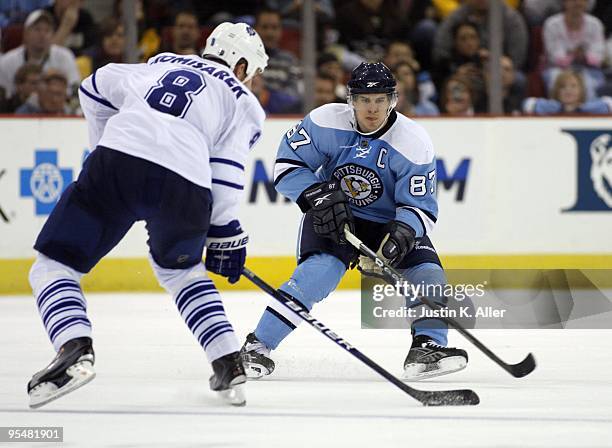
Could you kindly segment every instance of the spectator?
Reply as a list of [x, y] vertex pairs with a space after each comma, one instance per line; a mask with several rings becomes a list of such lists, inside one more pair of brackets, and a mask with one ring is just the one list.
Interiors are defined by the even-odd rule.
[[41, 69], [39, 65], [30, 63], [26, 63], [17, 70], [14, 81], [15, 88], [15, 92], [4, 104], [0, 111], [3, 113], [14, 113], [30, 96], [36, 89], [41, 79]]
[[[242, 22], [252, 24], [254, 12], [267, 6], [265, 0], [233, 0], [224, 2], [221, 7], [218, 3], [212, 1], [190, 0], [188, 8], [195, 11], [198, 16], [201, 23], [208, 25], [217, 25], [225, 21], [238, 22]], [[163, 2], [176, 4], [178, 0], [162, 0]], [[184, 3], [183, 8], [188, 4], [183, 0], [178, 3]], [[155, 1], [160, 3], [160, 0]]]
[[336, 24], [340, 35], [340, 42], [346, 45], [349, 49], [370, 60], [379, 60], [383, 57], [384, 49], [390, 41], [398, 37], [401, 29], [403, 17], [397, 12], [401, 10], [399, 0], [353, 0], [348, 2], [343, 6], [338, 8]]
[[398, 93], [400, 97], [398, 99], [399, 111], [406, 115], [415, 116], [435, 116], [439, 115], [439, 110], [436, 105], [421, 94], [413, 67], [409, 62], [402, 61], [391, 68], [397, 81], [402, 84], [398, 88]]
[[52, 43], [54, 20], [50, 13], [44, 10], [35, 10], [29, 15], [24, 24], [24, 37], [23, 44], [0, 57], [0, 86], [4, 87], [8, 95], [12, 96], [15, 92], [14, 80], [17, 70], [25, 63], [32, 63], [40, 65], [43, 71], [55, 69], [65, 74], [70, 92], [75, 91], [78, 87], [80, 80], [74, 56], [70, 50]]
[[117, 18], [109, 17], [102, 21], [99, 28], [100, 42], [77, 59], [77, 62], [82, 80], [94, 71], [109, 63], [119, 63], [124, 62], [124, 56], [126, 43], [125, 38], [124, 26]]
[[[500, 59], [502, 94], [502, 101], [503, 113], [514, 115], [521, 113], [521, 104], [524, 98], [524, 85], [516, 82], [516, 73], [511, 59], [503, 55]], [[489, 74], [488, 61], [483, 67], [483, 93], [480, 97], [476, 97], [475, 108], [475, 113], [484, 113], [488, 112], [488, 86]]]
[[[434, 42], [433, 53], [434, 64], [438, 64], [442, 61], [450, 59], [453, 46], [453, 30], [460, 22], [472, 21], [478, 28], [482, 46], [487, 47], [489, 39], [488, 18], [489, 0], [465, 0], [462, 6], [457, 9], [441, 23], [437, 30]], [[516, 69], [521, 71], [526, 61], [528, 42], [528, 30], [522, 17], [518, 12], [504, 4], [503, 9], [503, 26], [502, 30], [503, 42], [502, 53], [511, 58]]]
[[67, 93], [67, 79], [62, 73], [54, 70], [51, 70], [44, 74], [42, 79], [39, 83], [35, 93], [30, 96], [26, 102], [16, 110], [16, 114], [35, 114], [58, 115], [64, 115], [70, 113], [67, 103], [68, 98]]
[[[547, 18], [562, 11], [563, 9], [563, 0], [523, 0], [522, 9], [527, 21], [530, 26], [541, 26]], [[596, 0], [588, 0], [587, 10], [591, 11], [596, 4]]]
[[73, 51], [75, 56], [79, 56], [86, 49], [94, 45], [96, 37], [96, 25], [90, 13], [81, 7], [82, 0], [54, 0], [53, 5], [45, 9], [54, 16], [55, 21], [58, 25], [55, 31], [52, 42], [57, 45], [66, 47]]
[[428, 71], [432, 69], [431, 52], [435, 35], [438, 25], [436, 10], [432, 0], [411, 0], [408, 4], [406, 16], [401, 34], [407, 37], [410, 42], [415, 53], [415, 56], [423, 69]]
[[8, 25], [22, 23], [31, 12], [35, 10], [47, 7], [51, 2], [51, 0], [4, 0], [0, 2], [0, 29]]
[[460, 6], [461, 0], [432, 0], [432, 4], [435, 8], [436, 14], [439, 18], [443, 20], [445, 19]]
[[473, 22], [467, 20], [463, 22], [456, 23], [452, 30], [453, 41], [451, 53], [448, 58], [444, 58], [438, 61], [436, 69], [436, 83], [439, 84], [444, 80], [457, 73], [470, 79], [473, 85], [478, 82], [482, 83], [482, 69], [483, 63], [488, 56], [488, 51], [482, 47], [478, 26]]
[[408, 42], [397, 40], [392, 40], [385, 49], [385, 54], [383, 58], [383, 63], [389, 67], [394, 67], [403, 62], [410, 64], [412, 69], [416, 76], [418, 85], [420, 92], [420, 96], [425, 99], [431, 99], [437, 97], [437, 91], [435, 86], [428, 71], [421, 70], [421, 65], [415, 58], [412, 48]]
[[[152, 56], [158, 53], [161, 43], [161, 38], [155, 28], [148, 26], [144, 11], [143, 0], [135, 0], [134, 4], [135, 10], [135, 16], [137, 21], [138, 31], [138, 39], [139, 59], [144, 62], [145, 62]], [[113, 8], [113, 15], [121, 20], [122, 22], [123, 12], [122, 0], [115, 0]]]
[[281, 92], [297, 101], [301, 98], [301, 70], [299, 60], [290, 52], [280, 49], [279, 46], [282, 35], [281, 14], [276, 10], [266, 8], [259, 10], [256, 16], [255, 28], [264, 43], [265, 49], [269, 57], [268, 65], [262, 76], [264, 77], [266, 86], [270, 91], [276, 92]]
[[415, 115], [414, 110], [414, 106], [412, 102], [408, 98], [408, 90], [404, 82], [396, 78], [397, 103], [395, 107], [396, 111], [406, 116], [410, 117]]
[[299, 99], [288, 95], [280, 91], [272, 91], [267, 88], [265, 79], [260, 75], [253, 77], [251, 92], [257, 97], [266, 114], [279, 114], [296, 113], [301, 110], [301, 103]]
[[408, 42], [399, 40], [393, 40], [387, 45], [382, 62], [388, 67], [392, 67], [401, 62], [406, 62], [410, 63], [415, 71], [420, 71], [420, 64], [415, 58], [412, 48]]
[[172, 29], [172, 46], [166, 51], [182, 55], [188, 55], [199, 54], [198, 42], [200, 37], [200, 27], [197, 15], [193, 11], [184, 10], [179, 12], [175, 15], [174, 23]]
[[[301, 12], [303, 4], [303, 0], [266, 0], [266, 7], [273, 9], [278, 10], [283, 19], [290, 19], [294, 22], [300, 24]], [[326, 23], [333, 21], [335, 14], [333, 2], [330, 0], [314, 0], [314, 9], [317, 21]]]
[[606, 78], [604, 85], [599, 88], [597, 92], [598, 96], [612, 96], [612, 2], [608, 1], [598, 1], [592, 12], [592, 14], [600, 19], [604, 26], [604, 30], [606, 38], [605, 47], [605, 51], [604, 74]]
[[336, 96], [335, 91], [335, 86], [336, 82], [334, 78], [328, 75], [323, 73], [319, 73], [315, 79], [315, 87], [314, 91], [315, 107], [323, 106], [324, 104], [335, 103], [345, 102]]
[[551, 99], [541, 98], [530, 98], [526, 99], [523, 105], [524, 112], [540, 115], [546, 115], [568, 113], [595, 114], [612, 114], [612, 97], [606, 97], [597, 98], [587, 101], [586, 89], [584, 81], [579, 73], [571, 70], [562, 71], [556, 78], [552, 90]]
[[543, 29], [543, 37], [548, 68], [543, 72], [544, 81], [549, 91], [553, 84], [557, 75], [563, 70], [571, 67], [581, 73], [584, 79], [588, 100], [595, 97], [596, 89], [604, 84], [604, 76], [601, 67], [604, 57], [604, 35], [603, 26], [600, 20], [586, 12], [587, 0], [564, 0], [564, 12], [554, 15], [545, 21]]
[[335, 81], [335, 86], [334, 90], [335, 94], [338, 98], [345, 99], [347, 95], [346, 80], [346, 75], [336, 55], [332, 53], [322, 53], [317, 60], [317, 67], [318, 73], [325, 74], [332, 77]]
[[474, 116], [474, 106], [470, 83], [462, 77], [455, 75], [448, 79], [443, 89], [442, 88], [441, 101], [442, 111], [448, 115], [457, 116]]

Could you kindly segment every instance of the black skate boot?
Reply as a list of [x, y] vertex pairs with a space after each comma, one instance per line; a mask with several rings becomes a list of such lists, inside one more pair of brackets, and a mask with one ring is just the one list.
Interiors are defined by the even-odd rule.
[[218, 392], [222, 399], [228, 403], [235, 406], [243, 406], [247, 403], [244, 391], [244, 384], [246, 381], [246, 375], [240, 357], [239, 352], [233, 352], [213, 361], [212, 366], [214, 374], [210, 377], [209, 382], [211, 390]]
[[61, 347], [53, 361], [44, 369], [34, 375], [28, 384], [27, 389], [30, 399], [30, 408], [36, 409], [86, 384], [95, 378], [95, 372], [93, 368], [95, 358], [92, 346], [92, 340], [88, 337], [80, 337], [68, 341]]
[[468, 356], [465, 350], [454, 348], [441, 346], [437, 344], [430, 338], [424, 335], [419, 335], [414, 338], [411, 348], [404, 362], [404, 370], [403, 379], [408, 380], [418, 380], [448, 374], [464, 369], [468, 361]]
[[249, 379], [259, 379], [270, 374], [274, 371], [275, 365], [274, 361], [269, 357], [270, 353], [270, 349], [257, 339], [254, 333], [248, 334], [245, 342], [240, 352], [240, 355], [244, 364], [246, 373]]

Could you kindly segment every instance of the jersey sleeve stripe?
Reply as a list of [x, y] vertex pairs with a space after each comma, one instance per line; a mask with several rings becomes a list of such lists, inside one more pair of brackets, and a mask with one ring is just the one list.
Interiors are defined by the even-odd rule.
[[276, 159], [275, 163], [286, 163], [298, 166], [307, 167], [308, 169], [308, 165], [304, 162], [299, 160], [284, 158], [279, 158], [277, 159]]
[[298, 167], [293, 167], [285, 170], [277, 176], [275, 178], [273, 183], [275, 187], [283, 178], [292, 172], [298, 169]]
[[92, 85], [94, 90], [98, 95], [102, 96], [99, 91], [97, 87], [96, 80], [96, 76], [97, 70], [95, 70], [92, 75]]
[[105, 106], [118, 111], [119, 109], [114, 106], [108, 101], [102, 98], [99, 98], [94, 95], [86, 90], [83, 86], [80, 86], [79, 89], [81, 91], [87, 96], [91, 98], [93, 100]]
[[212, 157], [209, 159], [210, 163], [218, 163], [233, 166], [238, 168], [244, 171], [245, 167], [239, 163], [229, 159], [219, 158], [212, 158]]
[[423, 210], [414, 207], [406, 206], [400, 208], [402, 208], [413, 213], [418, 219], [422, 225], [425, 233], [429, 233], [433, 230], [434, 226], [434, 222], [425, 214]]
[[433, 223], [436, 223], [437, 221], [437, 217], [429, 211], [403, 204], [399, 204], [398, 207], [403, 208], [414, 208], [418, 210], [422, 213], [426, 215]]
[[281, 159], [276, 160], [274, 167], [274, 174], [273, 176], [275, 184], [283, 177], [290, 172], [294, 170], [299, 167], [303, 167], [308, 168], [307, 164], [301, 161], [297, 161], [290, 159]]
[[219, 179], [212, 178], [212, 182], [213, 184], [217, 184], [236, 189], [240, 190], [244, 190], [244, 186], [230, 182]]

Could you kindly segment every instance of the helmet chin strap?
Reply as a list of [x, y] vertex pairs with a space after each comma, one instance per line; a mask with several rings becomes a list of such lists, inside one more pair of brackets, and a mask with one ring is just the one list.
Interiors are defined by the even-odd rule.
[[380, 126], [376, 129], [372, 131], [368, 132], [364, 132], [359, 129], [359, 124], [356, 116], [355, 109], [354, 104], [353, 106], [352, 96], [349, 95], [348, 103], [351, 108], [351, 112], [354, 124], [353, 126], [356, 132], [357, 132], [361, 135], [368, 136], [374, 134], [384, 127], [388, 120], [390, 114], [397, 104], [397, 95], [394, 95], [391, 101], [387, 110], [385, 118]]

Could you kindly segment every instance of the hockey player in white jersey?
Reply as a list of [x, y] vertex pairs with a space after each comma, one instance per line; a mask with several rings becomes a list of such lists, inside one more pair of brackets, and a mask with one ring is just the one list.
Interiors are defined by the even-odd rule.
[[[383, 63], [363, 63], [353, 70], [348, 86], [348, 104], [328, 104], [315, 109], [284, 136], [280, 144], [274, 169], [274, 183], [278, 191], [295, 202], [304, 213], [298, 244], [298, 265], [289, 281], [280, 287], [281, 293], [289, 295], [307, 311], [333, 291], [350, 265], [358, 259], [357, 251], [345, 241], [343, 230], [347, 224], [356, 235], [391, 265], [403, 271], [404, 276], [415, 285], [444, 285], [446, 280], [439, 258], [428, 236], [436, 221], [438, 210], [435, 194], [435, 157], [431, 139], [422, 127], [394, 110], [397, 101], [396, 82], [388, 68]], [[447, 347], [447, 327], [443, 321], [433, 318], [422, 318], [412, 322], [413, 341], [404, 363], [404, 378], [417, 379], [450, 373], [465, 368], [468, 359], [465, 350]], [[266, 309], [253, 333], [248, 335], [241, 351], [248, 377], [257, 378], [272, 373], [275, 367], [270, 353], [302, 320], [273, 301]], [[361, 270], [367, 274], [375, 274], [376, 267], [364, 256], [359, 261]], [[430, 297], [443, 304], [445, 297]], [[412, 301], [407, 306], [423, 306], [418, 302]]]
[[[58, 355], [49, 366], [34, 375], [28, 385], [30, 407], [37, 408], [87, 383], [95, 376], [90, 321], [86, 312], [86, 303], [79, 280], [120, 241], [135, 221], [144, 220], [148, 231], [149, 259], [160, 284], [172, 295], [179, 312], [202, 347], [212, 365], [211, 388], [233, 405], [245, 405], [243, 386], [246, 378], [239, 354], [240, 345], [227, 318], [218, 292], [207, 274], [207, 269], [237, 282], [244, 265], [248, 238], [237, 218], [239, 200], [244, 184], [244, 169], [248, 153], [260, 137], [265, 113], [248, 87], [253, 76], [265, 69], [268, 59], [259, 35], [247, 24], [223, 23], [212, 31], [201, 57], [164, 53], [153, 57], [145, 64], [109, 64], [95, 72], [81, 83], [79, 96], [89, 129], [90, 146], [95, 149], [86, 160], [77, 181], [68, 187], [42, 229], [34, 246], [38, 253], [29, 278], [45, 328]], [[207, 248], [205, 264], [201, 261], [205, 244]]]

